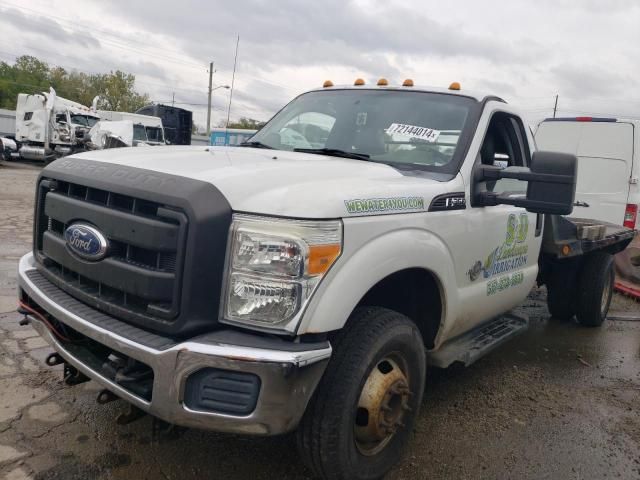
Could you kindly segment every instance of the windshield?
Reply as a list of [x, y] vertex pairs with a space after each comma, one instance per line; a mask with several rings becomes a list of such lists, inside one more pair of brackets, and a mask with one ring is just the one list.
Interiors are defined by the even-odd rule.
[[328, 149], [368, 156], [370, 160], [398, 166], [409, 166], [435, 171], [450, 172], [460, 137], [465, 128], [470, 112], [477, 102], [469, 97], [412, 91], [346, 89], [330, 91], [316, 91], [301, 95], [280, 111], [273, 119], [251, 138], [251, 142], [258, 142], [264, 146], [282, 150], [307, 149]]
[[146, 127], [146, 133], [149, 141], [154, 142], [164, 142], [163, 133], [161, 128], [155, 127]]
[[144, 125], [139, 124], [135, 124], [133, 127], [133, 138], [134, 140], [146, 142], [147, 138]]
[[141, 124], [133, 124], [133, 140], [145, 142], [155, 142], [164, 143], [164, 139], [163, 132], [162, 128], [145, 126]]
[[99, 118], [90, 116], [73, 114], [71, 116], [71, 123], [74, 124], [84, 126], [93, 127], [99, 120]]

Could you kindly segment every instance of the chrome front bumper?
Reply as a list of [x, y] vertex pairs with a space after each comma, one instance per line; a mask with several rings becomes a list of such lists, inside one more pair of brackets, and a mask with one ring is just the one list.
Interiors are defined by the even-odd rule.
[[[45, 324], [33, 315], [29, 317], [34, 328], [68, 363], [115, 394], [141, 409], [170, 423], [183, 426], [227, 432], [262, 435], [275, 435], [293, 430], [297, 425], [326, 367], [332, 351], [328, 344], [314, 350], [292, 351], [225, 344], [211, 340], [212, 335], [202, 335], [163, 350], [157, 350], [123, 337], [89, 322], [52, 301], [43, 290], [34, 284], [26, 273], [36, 269], [35, 258], [30, 252], [19, 261], [19, 285], [29, 298], [57, 320], [82, 334], [111, 349], [148, 365], [154, 372], [152, 401], [147, 401], [119, 385], [72, 354], [69, 349], [52, 334]], [[261, 379], [261, 387], [256, 407], [250, 415], [242, 416], [191, 410], [184, 403], [184, 389], [186, 380], [190, 374], [207, 367], [255, 374]]]

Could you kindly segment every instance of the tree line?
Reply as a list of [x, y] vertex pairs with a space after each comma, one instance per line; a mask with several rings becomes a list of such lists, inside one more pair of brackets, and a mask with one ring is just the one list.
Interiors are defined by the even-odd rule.
[[135, 89], [135, 75], [116, 70], [109, 73], [93, 74], [67, 70], [58, 66], [53, 66], [33, 56], [24, 55], [17, 58], [14, 63], [0, 62], [0, 108], [12, 110], [16, 109], [17, 93], [26, 93], [31, 94], [49, 91], [49, 87], [53, 87], [58, 96], [89, 106], [95, 96], [99, 96], [98, 108], [104, 110], [133, 112], [151, 102], [148, 94], [140, 94]]
[[[94, 97], [99, 95], [98, 109], [114, 111], [134, 112], [140, 108], [151, 103], [149, 95], [138, 93], [135, 88], [135, 75], [118, 70], [109, 73], [93, 74], [68, 70], [62, 67], [51, 65], [33, 56], [24, 55], [17, 58], [14, 63], [0, 62], [0, 109], [15, 110], [18, 93], [34, 94], [49, 91], [49, 87], [53, 87], [59, 96], [90, 107]], [[228, 128], [260, 129], [265, 123], [251, 118], [243, 117], [229, 123]], [[222, 120], [218, 126], [225, 127], [226, 121]], [[194, 123], [193, 132], [197, 131]]]
[[254, 119], [246, 117], [241, 117], [239, 120], [230, 122], [227, 126], [225, 121], [223, 120], [219, 122], [218, 126], [223, 128], [227, 128], [246, 129], [258, 130], [262, 128], [266, 122], [261, 121]]

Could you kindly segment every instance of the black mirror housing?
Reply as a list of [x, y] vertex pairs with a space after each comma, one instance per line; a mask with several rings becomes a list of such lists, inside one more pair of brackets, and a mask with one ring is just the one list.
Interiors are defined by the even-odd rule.
[[527, 209], [535, 213], [543, 213], [563, 215], [572, 213], [575, 196], [577, 175], [577, 159], [575, 155], [561, 153], [540, 151], [533, 154], [530, 168], [532, 175], [544, 175], [545, 179], [532, 179], [528, 181], [527, 196], [527, 201], [533, 202], [536, 206]]
[[535, 213], [563, 215], [567, 215], [572, 212], [575, 195], [577, 174], [577, 159], [574, 155], [561, 153], [540, 151], [533, 154], [530, 168], [522, 167], [510, 167], [503, 169], [493, 166], [479, 165], [475, 176], [476, 182], [493, 181], [505, 178], [515, 179], [528, 182], [526, 198], [498, 194], [491, 192], [479, 192], [475, 200], [478, 205], [488, 206], [502, 204], [512, 205], [525, 208], [529, 211]]

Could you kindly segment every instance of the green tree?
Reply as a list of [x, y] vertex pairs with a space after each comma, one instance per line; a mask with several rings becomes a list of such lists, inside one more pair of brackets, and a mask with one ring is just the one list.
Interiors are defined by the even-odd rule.
[[228, 128], [247, 129], [257, 130], [263, 127], [265, 123], [260, 121], [250, 118], [245, 117], [241, 117], [237, 122], [231, 122], [228, 124]]
[[107, 74], [91, 75], [90, 82], [96, 94], [100, 96], [100, 100], [98, 104], [99, 108], [107, 110], [133, 112], [151, 102], [147, 94], [141, 95], [135, 91], [135, 76], [118, 70]]
[[55, 66], [51, 67], [45, 62], [31, 56], [20, 56], [13, 65], [0, 61], [0, 108], [15, 109], [18, 92], [31, 94], [50, 90], [50, 86], [54, 88], [58, 96], [89, 106], [96, 95], [101, 96], [98, 105], [99, 109], [133, 112], [150, 102], [148, 95], [138, 93], [135, 88], [135, 75], [119, 71], [102, 74], [88, 74], [83, 72], [69, 71], [61, 67]]

